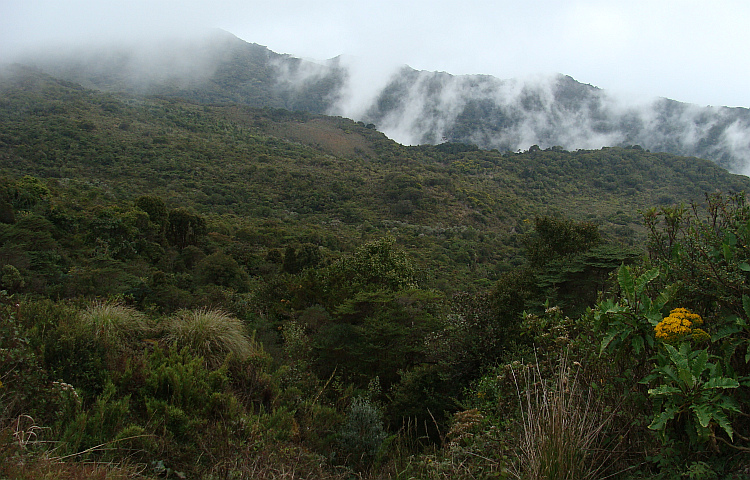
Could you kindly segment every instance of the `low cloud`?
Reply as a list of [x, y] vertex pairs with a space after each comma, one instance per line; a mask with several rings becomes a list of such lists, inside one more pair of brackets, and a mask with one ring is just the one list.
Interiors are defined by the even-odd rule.
[[446, 73], [419, 71], [404, 67], [394, 73], [385, 71], [374, 82], [372, 74], [357, 70], [361, 65], [351, 63], [344, 65], [347, 73], [342, 95], [332, 110], [337, 114], [375, 124], [388, 136], [402, 144], [440, 143], [447, 141], [472, 143], [481, 147], [512, 151], [525, 150], [534, 144], [544, 148], [559, 146], [569, 150], [638, 144], [647, 149], [689, 156], [708, 158], [737, 173], [750, 173], [750, 110], [740, 108], [702, 107], [662, 98], [639, 98], [618, 96], [562, 75], [540, 76], [509, 80], [480, 75], [454, 76]]

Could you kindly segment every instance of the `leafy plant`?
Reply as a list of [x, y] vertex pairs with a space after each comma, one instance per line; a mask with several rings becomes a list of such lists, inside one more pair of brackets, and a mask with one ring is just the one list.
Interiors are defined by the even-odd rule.
[[740, 412], [738, 404], [726, 391], [740, 387], [739, 382], [735, 379], [724, 376], [719, 363], [712, 363], [707, 349], [694, 351], [689, 342], [682, 342], [678, 348], [668, 344], [657, 354], [657, 362], [652, 375], [644, 379], [644, 383], [657, 380], [662, 384], [648, 391], [651, 397], [659, 400], [659, 412], [654, 418], [649, 428], [657, 431], [665, 438], [670, 423], [674, 424], [678, 436], [682, 431], [688, 436], [691, 444], [706, 442], [710, 439], [716, 440], [713, 426], [719, 426], [732, 441], [734, 432], [728, 414]]
[[623, 265], [618, 272], [618, 282], [620, 289], [620, 296], [617, 300], [611, 299], [600, 302], [594, 310], [594, 318], [604, 335], [599, 352], [618, 353], [622, 355], [629, 351], [638, 356], [642, 356], [646, 350], [654, 348], [653, 328], [663, 319], [662, 310], [671, 298], [672, 288], [667, 288], [663, 290], [653, 299], [649, 296], [648, 287], [660, 274], [659, 268], [654, 268], [636, 276], [633, 268]]
[[116, 437], [125, 426], [130, 408], [130, 400], [128, 396], [117, 398], [117, 392], [114, 383], [108, 382], [104, 388], [102, 394], [98, 396], [91, 409], [78, 412], [74, 418], [69, 419], [59, 437], [61, 441], [59, 453], [81, 455], [85, 458], [90, 454], [101, 454], [105, 451], [112, 458], [112, 447], [102, 448]]
[[387, 435], [384, 429], [380, 410], [365, 397], [358, 397], [353, 399], [347, 413], [346, 419], [338, 435], [338, 441], [347, 462], [359, 469], [369, 466], [375, 458], [381, 446]]
[[150, 420], [159, 432], [164, 435], [173, 435], [181, 442], [185, 443], [198, 434], [197, 428], [206, 425], [209, 420], [223, 419], [224, 422], [236, 418], [239, 413], [239, 404], [228, 388], [229, 381], [225, 367], [210, 371], [200, 357], [194, 357], [186, 347], [179, 351], [173, 346], [168, 352], [157, 348], [147, 356], [143, 376], [143, 385], [139, 392]]

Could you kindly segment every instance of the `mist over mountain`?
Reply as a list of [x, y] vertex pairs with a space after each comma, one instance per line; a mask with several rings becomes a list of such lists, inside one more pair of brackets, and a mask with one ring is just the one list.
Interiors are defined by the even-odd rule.
[[365, 60], [338, 57], [321, 63], [279, 54], [259, 45], [247, 43], [226, 32], [218, 31], [189, 40], [175, 39], [152, 44], [121, 45], [41, 54], [19, 59], [20, 63], [30, 64], [54, 76], [102, 90], [186, 98], [203, 103], [236, 103], [343, 116], [375, 126], [389, 137], [406, 145], [460, 142], [503, 151], [527, 150], [535, 144], [544, 149], [557, 146], [569, 150], [635, 145], [650, 150], [709, 159], [735, 173], [750, 174], [750, 109], [698, 106], [664, 98], [652, 99], [622, 98], [564, 75], [530, 79], [504, 80], [485, 75], [452, 75], [447, 73], [419, 71], [403, 65], [390, 71], [373, 70]]

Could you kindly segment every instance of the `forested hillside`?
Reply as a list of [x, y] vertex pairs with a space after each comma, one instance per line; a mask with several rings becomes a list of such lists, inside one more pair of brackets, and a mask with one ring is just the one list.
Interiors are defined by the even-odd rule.
[[736, 173], [747, 173], [750, 154], [750, 109], [692, 105], [664, 98], [654, 99], [623, 98], [564, 75], [533, 79], [500, 79], [487, 75], [454, 75], [444, 72], [417, 71], [407, 66], [391, 71], [363, 71], [354, 60], [342, 57], [316, 62], [276, 53], [263, 46], [248, 43], [225, 31], [214, 31], [188, 39], [83, 48], [31, 55], [17, 60], [56, 77], [102, 91], [166, 96], [207, 104], [232, 103], [342, 116], [371, 124], [399, 143], [415, 145], [459, 142], [502, 151], [528, 150], [534, 143], [544, 149], [559, 146], [572, 150], [635, 145], [654, 151], [706, 158]]
[[534, 146], [523, 152], [486, 151], [464, 143], [401, 146], [367, 124], [307, 112], [92, 90], [19, 65], [0, 77], [0, 476], [14, 478], [555, 478], [562, 470], [577, 478], [670, 478], [707, 472], [708, 478], [745, 478], [750, 445], [748, 292], [750, 211], [744, 200], [750, 181], [706, 160], [650, 152], [639, 146], [572, 151]]

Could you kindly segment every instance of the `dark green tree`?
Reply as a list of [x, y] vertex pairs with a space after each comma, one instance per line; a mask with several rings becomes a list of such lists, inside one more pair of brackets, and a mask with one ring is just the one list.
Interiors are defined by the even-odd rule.
[[168, 217], [167, 234], [167, 238], [170, 243], [181, 249], [189, 245], [196, 245], [201, 237], [207, 235], [207, 224], [204, 218], [185, 209], [179, 208], [169, 211]]
[[212, 284], [231, 288], [237, 291], [246, 291], [248, 286], [249, 277], [246, 271], [241, 268], [234, 258], [222, 252], [217, 252], [204, 258], [197, 264], [195, 276], [199, 284]]
[[548, 216], [536, 217], [534, 231], [524, 239], [525, 255], [530, 264], [535, 267], [539, 267], [556, 258], [573, 255], [587, 250], [599, 244], [601, 240], [597, 225], [591, 222], [577, 222], [571, 219]]
[[149, 195], [144, 195], [135, 200], [135, 205], [148, 214], [150, 221], [159, 226], [161, 233], [165, 233], [167, 225], [169, 214], [167, 207], [163, 199], [157, 196]]

